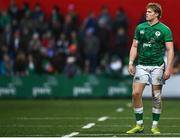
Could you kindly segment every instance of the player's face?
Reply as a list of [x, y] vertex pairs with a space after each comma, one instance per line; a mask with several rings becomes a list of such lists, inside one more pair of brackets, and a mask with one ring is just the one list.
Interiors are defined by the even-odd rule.
[[154, 12], [151, 8], [148, 8], [146, 12], [146, 19], [147, 21], [151, 21], [157, 18], [158, 14]]

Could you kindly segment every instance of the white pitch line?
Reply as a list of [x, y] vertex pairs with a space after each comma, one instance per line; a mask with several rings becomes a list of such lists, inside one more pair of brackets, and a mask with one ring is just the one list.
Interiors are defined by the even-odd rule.
[[121, 107], [115, 110], [118, 112], [123, 112], [124, 110], [125, 109]]
[[18, 117], [15, 119], [20, 120], [83, 120], [81, 119], [86, 120], [93, 120], [97, 117]]
[[[44, 117], [46, 118], [42, 117], [43, 118], [39, 117], [19, 117], [15, 119], [20, 120], [93, 120], [98, 118], [95, 117]], [[162, 117], [159, 119], [164, 120], [180, 120], [180, 117]], [[134, 117], [109, 117], [109, 119], [117, 120], [122, 119], [134, 119]], [[144, 117], [144, 119], [153, 119], [150, 117]]]
[[82, 129], [88, 129], [94, 126], [96, 124], [94, 123], [88, 123], [88, 124], [82, 127]]
[[[0, 128], [19, 128], [17, 127], [22, 128], [32, 128], [30, 127], [35, 128], [47, 128], [62, 127], [67, 127], [65, 128], [70, 127], [80, 127], [79, 125], [75, 126], [77, 125], [56, 125], [58, 126], [54, 125], [0, 125]], [[107, 128], [112, 127], [117, 127], [121, 128], [120, 127], [124, 128], [131, 127], [131, 125], [107, 125], [109, 126], [101, 125], [96, 125], [96, 127], [102, 127], [104, 128], [109, 127]], [[180, 128], [180, 125], [170, 125], [172, 126], [166, 125], [161, 125], [162, 128]]]
[[[97, 134], [87, 133], [85, 134], [79, 134], [78, 137], [111, 137], [126, 136], [124, 137], [129, 136], [127, 137], [131, 136], [131, 135], [123, 133], [119, 134], [121, 133], [108, 133], [100, 134], [102, 133]], [[15, 137], [52, 137], [52, 135], [42, 134], [35, 134], [37, 135], [30, 134], [26, 134], [22, 135], [20, 134]], [[167, 136], [172, 136], [170, 137], [176, 136], [180, 136], [180, 133], [160, 133], [162, 134], [158, 135], [158, 137]], [[137, 135], [138, 137], [142, 136], [140, 137], [145, 136], [153, 136], [154, 138], [154, 135], [150, 133], [146, 133], [142, 134], [143, 133], [139, 134], [134, 134], [133, 137]], [[55, 134], [55, 137], [60, 136], [60, 134]]]
[[[112, 137], [125, 136], [129, 136], [131, 135], [127, 134], [123, 133], [125, 134], [121, 133], [123, 134], [117, 133], [106, 133], [108, 134], [104, 133], [106, 134], [81, 134], [78, 136], [83, 137], [110, 137], [114, 136]], [[162, 133], [158, 136], [180, 136], [180, 133]], [[133, 135], [147, 136], [153, 136], [153, 134], [151, 133], [145, 133], [143, 134], [135, 134]]]
[[115, 127], [121, 128], [125, 128], [132, 127], [132, 125], [107, 125], [109, 126], [103, 125], [96, 125], [96, 127], [109, 128], [113, 128], [111, 127], [117, 128]]
[[63, 138], [69, 138], [75, 136], [79, 134], [79, 132], [71, 132], [73, 133], [60, 137]]
[[81, 125], [29, 125], [19, 124], [16, 124], [12, 125], [0, 125], [0, 128], [10, 128], [14, 127], [14, 128], [18, 127], [21, 128], [28, 128], [26, 127], [32, 128], [30, 127], [35, 128], [45, 128], [58, 127], [70, 127], [68, 128], [75, 127], [81, 127]]
[[102, 117], [98, 118], [98, 121], [104, 121], [108, 119], [110, 117], [107, 116]]
[[[121, 120], [122, 119], [126, 120], [135, 119], [132, 117], [110, 117], [111, 120]], [[164, 120], [180, 120], [180, 117], [162, 117], [159, 119]], [[147, 120], [152, 119], [152, 117], [145, 117], [143, 118]]]
[[128, 108], [132, 107], [132, 102], [128, 102], [130, 103], [127, 103], [127, 107], [130, 107]]
[[75, 136], [79, 134], [79, 132], [71, 132], [73, 133], [60, 137], [63, 138], [69, 138], [73, 136]]

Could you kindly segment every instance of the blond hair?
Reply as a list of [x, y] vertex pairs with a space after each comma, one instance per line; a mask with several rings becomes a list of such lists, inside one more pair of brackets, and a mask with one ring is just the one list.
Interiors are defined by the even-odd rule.
[[158, 13], [158, 20], [162, 15], [162, 8], [160, 4], [158, 3], [148, 3], [146, 7], [146, 9], [150, 9], [148, 8], [152, 9], [155, 13]]

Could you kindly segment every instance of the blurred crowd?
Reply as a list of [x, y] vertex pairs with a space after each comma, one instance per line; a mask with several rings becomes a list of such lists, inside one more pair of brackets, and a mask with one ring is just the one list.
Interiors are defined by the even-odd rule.
[[[33, 9], [30, 9], [28, 3], [25, 2], [22, 9], [18, 8], [14, 0], [12, 0], [7, 10], [1, 11], [0, 16], [0, 75], [5, 75], [9, 76], [14, 75], [28, 75], [32, 73], [43, 74], [47, 74], [64, 73], [71, 77], [76, 74], [85, 73], [97, 74], [98, 73], [110, 73], [121, 74], [125, 66], [128, 62], [128, 38], [129, 24], [127, 15], [122, 8], [117, 9], [115, 17], [112, 17], [109, 13], [107, 6], [102, 6], [101, 11], [97, 16], [93, 11], [89, 11], [89, 13], [85, 19], [80, 20], [73, 3], [68, 5], [68, 12], [64, 15], [57, 5], [53, 7], [49, 16], [47, 17], [41, 8], [40, 4], [37, 2]], [[178, 57], [177, 64], [180, 72], [180, 62]]]
[[125, 63], [125, 58], [127, 57], [128, 31], [128, 19], [122, 8], [118, 9], [115, 17], [114, 18], [109, 14], [108, 7], [103, 6], [100, 13], [97, 17], [92, 10], [90, 11], [86, 18], [80, 21], [78, 15], [75, 10], [75, 6], [73, 4], [69, 4], [68, 9], [68, 13], [64, 15], [56, 5], [52, 9], [50, 16], [46, 17], [40, 6], [38, 2], [32, 10], [29, 7], [28, 3], [24, 3], [23, 8], [19, 9], [14, 1], [12, 1], [7, 11], [2, 11], [0, 15], [0, 75], [27, 75], [32, 72], [35, 72], [39, 74], [46, 73], [54, 74], [55, 73], [65, 73], [70, 76], [79, 73], [99, 73], [109, 71], [113, 68], [120, 71], [120, 70]]

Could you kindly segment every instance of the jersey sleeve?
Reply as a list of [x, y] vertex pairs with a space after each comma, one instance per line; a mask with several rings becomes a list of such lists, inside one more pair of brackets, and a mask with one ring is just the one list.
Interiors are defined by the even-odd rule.
[[165, 42], [172, 42], [173, 41], [172, 32], [168, 27], [166, 30], [165, 28], [164, 36], [165, 34], [164, 38]]
[[139, 40], [139, 33], [140, 35], [139, 31], [139, 27], [137, 26], [135, 30], [134, 37], [135, 40]]

